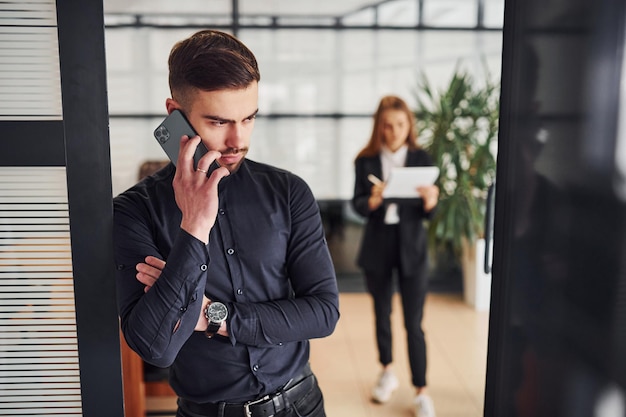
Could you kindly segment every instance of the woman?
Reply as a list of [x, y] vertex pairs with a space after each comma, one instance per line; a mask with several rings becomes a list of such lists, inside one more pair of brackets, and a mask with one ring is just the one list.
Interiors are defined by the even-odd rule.
[[417, 417], [435, 417], [432, 400], [426, 395], [426, 351], [425, 338], [421, 325], [425, 298], [427, 291], [427, 236], [422, 224], [424, 219], [430, 216], [438, 201], [439, 189], [432, 185], [417, 188], [421, 198], [385, 201], [382, 195], [392, 167], [411, 166], [431, 166], [431, 160], [427, 153], [418, 147], [412, 112], [401, 98], [394, 96], [383, 97], [374, 116], [374, 126], [368, 143], [360, 152], [355, 161], [355, 185], [352, 203], [356, 211], [367, 219], [357, 262], [364, 273], [368, 290], [373, 299], [376, 323], [375, 327], [379, 359], [383, 368], [377, 383], [372, 392], [372, 398], [375, 402], [386, 403], [399, 384], [392, 368], [392, 339], [390, 318], [394, 288], [393, 274], [396, 270], [399, 291], [401, 296], [408, 342], [409, 361], [411, 368], [412, 382], [416, 390], [415, 404]]

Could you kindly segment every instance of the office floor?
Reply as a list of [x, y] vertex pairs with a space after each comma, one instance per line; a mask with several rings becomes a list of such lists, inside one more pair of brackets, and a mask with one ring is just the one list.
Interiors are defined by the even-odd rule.
[[[370, 389], [380, 370], [377, 361], [377, 353], [374, 340], [373, 317], [369, 295], [362, 292], [342, 292], [340, 296], [341, 318], [334, 333], [329, 338], [313, 340], [311, 348], [311, 363], [325, 396], [327, 417], [410, 417], [414, 415], [412, 406], [413, 390], [411, 386], [399, 299], [396, 295], [392, 320], [394, 335], [394, 365], [401, 384], [388, 404], [380, 405], [372, 403], [369, 398]], [[482, 417], [485, 378], [488, 326], [488, 312], [477, 312], [463, 302], [461, 293], [429, 293], [425, 308], [424, 327], [427, 339], [429, 392], [434, 401], [438, 417]], [[148, 416], [173, 417], [171, 410], [175, 410], [175, 398], [148, 398]]]

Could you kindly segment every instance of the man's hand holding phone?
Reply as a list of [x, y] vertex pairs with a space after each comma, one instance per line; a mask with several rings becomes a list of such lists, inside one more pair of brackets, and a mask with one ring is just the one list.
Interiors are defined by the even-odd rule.
[[176, 166], [176, 172], [173, 182], [176, 202], [182, 214], [181, 228], [206, 244], [208, 243], [209, 233], [215, 222], [219, 205], [218, 196], [218, 185], [220, 180], [229, 174], [228, 168], [220, 167], [209, 172], [209, 167], [222, 155], [217, 151], [209, 151], [197, 162], [197, 169], [194, 168], [194, 155], [198, 146], [202, 144], [199, 136], [189, 137], [185, 134], [180, 141], [180, 149]]
[[[217, 186], [220, 180], [230, 172], [225, 168], [218, 166], [216, 160], [222, 155], [216, 151], [208, 151], [182, 111], [174, 108], [153, 133], [155, 138], [171, 160], [177, 166], [173, 184], [177, 204], [183, 215], [181, 227], [193, 236], [206, 243], [217, 214], [218, 202]], [[178, 144], [175, 139], [181, 139]], [[210, 170], [209, 167], [219, 167]]]

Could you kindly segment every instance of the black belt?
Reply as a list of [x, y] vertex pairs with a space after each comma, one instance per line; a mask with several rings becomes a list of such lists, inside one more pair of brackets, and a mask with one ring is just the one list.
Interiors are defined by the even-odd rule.
[[226, 402], [212, 403], [196, 403], [180, 398], [177, 403], [181, 409], [189, 411], [193, 413], [205, 416], [234, 417], [270, 417], [287, 408], [292, 403], [305, 395], [313, 388], [315, 381], [315, 377], [311, 372], [309, 366], [305, 366], [304, 370], [278, 391], [260, 398], [243, 403], [230, 403]]

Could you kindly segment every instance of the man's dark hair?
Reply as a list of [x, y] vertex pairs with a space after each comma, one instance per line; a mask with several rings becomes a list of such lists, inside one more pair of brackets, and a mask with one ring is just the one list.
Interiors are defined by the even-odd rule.
[[175, 44], [170, 53], [168, 62], [169, 70], [169, 82], [172, 98], [180, 102], [185, 102], [194, 89], [209, 91], [228, 89], [242, 89], [247, 87], [252, 83], [260, 80], [260, 74], [255, 56], [241, 41], [229, 34], [214, 30], [202, 30]]

